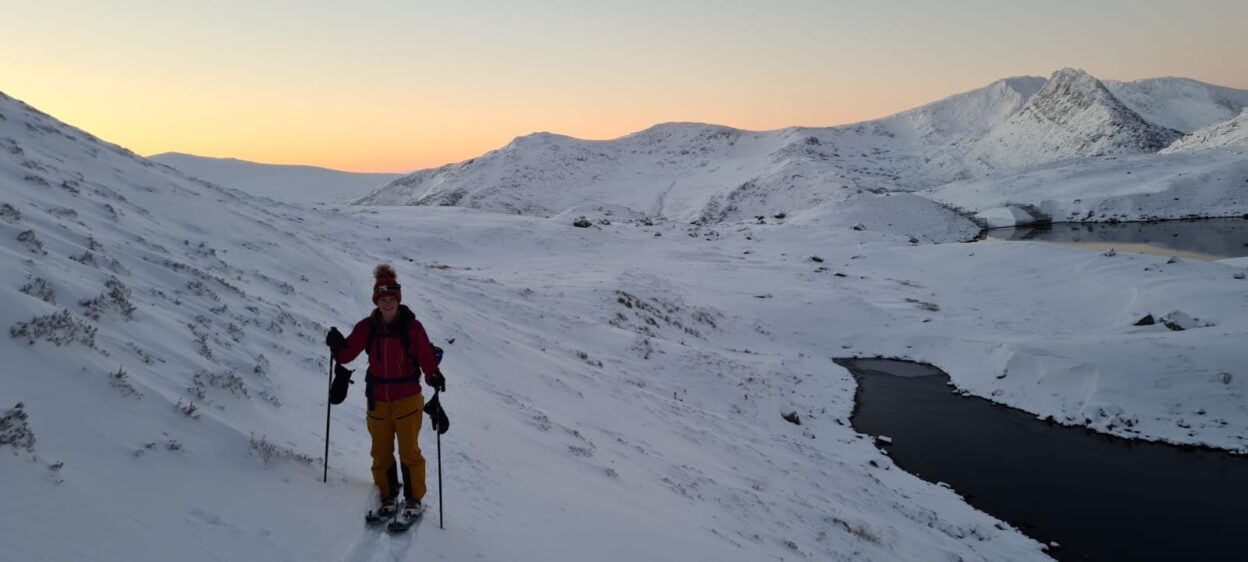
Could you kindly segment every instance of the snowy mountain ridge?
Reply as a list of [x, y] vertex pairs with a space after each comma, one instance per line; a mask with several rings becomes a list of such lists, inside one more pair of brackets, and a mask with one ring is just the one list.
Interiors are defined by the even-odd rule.
[[190, 176], [221, 185], [233, 187], [254, 195], [267, 197], [287, 203], [313, 204], [318, 203], [336, 203], [358, 198], [373, 189], [403, 175], [380, 173], [355, 173], [310, 166], [264, 164], [229, 158], [212, 158], [172, 152], [147, 157], [152, 161], [170, 166]]
[[1178, 140], [1161, 151], [1162, 154], [1188, 152], [1248, 144], [1248, 106], [1233, 118], [1224, 122], [1216, 123], [1200, 129]]
[[[850, 194], [929, 189], [951, 182], [1012, 173], [1033, 166], [1104, 155], [1156, 153], [1182, 134], [1144, 119], [1095, 78], [1080, 70], [1062, 69], [1049, 78], [1027, 77], [1003, 79], [981, 88], [874, 121], [827, 128], [797, 127], [760, 133], [712, 125], [669, 123], [609, 141], [587, 141], [546, 133], [521, 137], [504, 147], [468, 161], [416, 172], [379, 188], [354, 203], [365, 205], [456, 205], [516, 214], [551, 216], [574, 209], [616, 204], [653, 217], [705, 223], [814, 208], [846, 199]], [[1207, 125], [1223, 115], [1225, 100], [1247, 92], [1209, 86], [1203, 97], [1198, 82], [1156, 79], [1143, 84], [1121, 83], [1117, 89], [1130, 93], [1135, 104], [1162, 121]]]
[[1212, 85], [1185, 78], [1167, 77], [1124, 82], [1112, 80], [1101, 81], [1113, 95], [1138, 114], [1147, 120], [1158, 125], [1188, 133], [1213, 124], [1231, 119], [1248, 106], [1248, 91]]

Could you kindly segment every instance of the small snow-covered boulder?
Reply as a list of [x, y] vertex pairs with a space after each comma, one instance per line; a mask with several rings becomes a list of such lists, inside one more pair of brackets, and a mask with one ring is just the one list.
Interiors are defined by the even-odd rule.
[[1020, 208], [1012, 206], [1001, 207], [984, 210], [976, 214], [976, 218], [981, 220], [988, 228], [996, 228], [1009, 227], [1033, 223], [1039, 220], [1026, 211]]
[[1204, 326], [1198, 319], [1193, 317], [1186, 313], [1177, 310], [1161, 317], [1159, 320], [1162, 324], [1174, 331], [1179, 331], [1197, 328]]

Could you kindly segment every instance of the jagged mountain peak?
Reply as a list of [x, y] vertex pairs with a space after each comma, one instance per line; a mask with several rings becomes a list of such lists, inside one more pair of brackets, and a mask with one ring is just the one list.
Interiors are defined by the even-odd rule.
[[1123, 103], [1097, 79], [1083, 70], [1065, 68], [1055, 72], [1039, 91], [1015, 114], [978, 140], [972, 150], [974, 157], [994, 168], [1016, 167], [1070, 158], [1087, 157], [1108, 154], [1157, 152], [1181, 136], [1181, 132], [1150, 123]]
[[1113, 112], [1124, 119], [1129, 119], [1133, 113], [1123, 104], [1096, 78], [1081, 69], [1065, 68], [1055, 72], [1045, 84], [1030, 100], [1023, 110], [1033, 112], [1056, 123], [1063, 124], [1080, 118], [1084, 111], [1099, 105]]

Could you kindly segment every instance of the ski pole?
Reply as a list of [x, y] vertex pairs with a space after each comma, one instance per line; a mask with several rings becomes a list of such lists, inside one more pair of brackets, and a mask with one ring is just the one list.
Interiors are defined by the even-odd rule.
[[441, 450], [440, 441], [441, 433], [437, 433], [437, 453], [438, 475], [439, 499], [439, 525], [440, 529], [444, 529], [444, 523], [443, 506], [444, 502], [443, 497], [442, 472], [441, 457]]
[[327, 406], [325, 446], [323, 477], [323, 483], [327, 483], [327, 477], [330, 433], [331, 406], [330, 397], [332, 390], [334, 367], [333, 351], [330, 352], [329, 384], [327, 393]]

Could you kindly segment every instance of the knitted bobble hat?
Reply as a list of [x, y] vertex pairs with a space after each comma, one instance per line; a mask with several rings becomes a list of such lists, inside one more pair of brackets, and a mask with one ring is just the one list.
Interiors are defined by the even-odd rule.
[[376, 267], [374, 271], [375, 280], [372, 298], [373, 303], [376, 304], [381, 296], [394, 296], [400, 303], [402, 299], [401, 290], [401, 285], [398, 284], [393, 267], [388, 264], [381, 264]]

